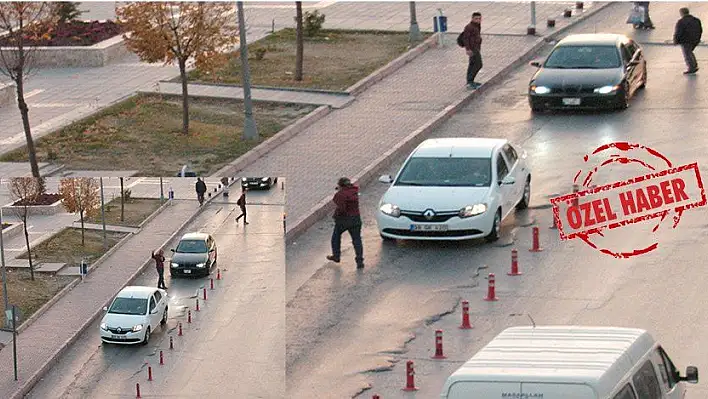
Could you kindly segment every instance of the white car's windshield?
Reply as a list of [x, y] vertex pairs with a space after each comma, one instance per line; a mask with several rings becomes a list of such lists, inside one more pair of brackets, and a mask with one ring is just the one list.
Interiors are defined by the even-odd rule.
[[465, 187], [488, 187], [491, 183], [491, 158], [431, 157], [415, 157], [410, 159], [403, 169], [394, 185], [403, 186], [442, 186]]
[[559, 46], [549, 56], [544, 65], [544, 68], [565, 69], [604, 69], [619, 68], [621, 64], [617, 48], [613, 46]]
[[182, 240], [178, 245], [175, 252], [184, 253], [203, 253], [207, 252], [207, 247], [205, 241], [201, 240]]
[[114, 301], [108, 311], [108, 313], [118, 314], [135, 315], [145, 315], [147, 311], [148, 301], [147, 299], [133, 298], [125, 298], [117, 297]]

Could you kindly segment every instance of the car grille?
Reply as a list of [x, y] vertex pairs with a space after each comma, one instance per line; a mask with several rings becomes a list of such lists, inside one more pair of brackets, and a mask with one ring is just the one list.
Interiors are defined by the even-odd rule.
[[139, 342], [140, 340], [140, 338], [136, 338], [120, 339], [113, 339], [109, 337], [102, 337], [102, 340], [109, 342], [122, 343]]
[[412, 237], [459, 237], [477, 235], [482, 233], [480, 230], [474, 229], [457, 230], [439, 231], [413, 231], [405, 229], [393, 229], [387, 228], [382, 231], [385, 233], [391, 234], [399, 236]]
[[576, 94], [592, 94], [594, 91], [594, 87], [590, 87], [588, 88], [580, 86], [572, 86], [568, 85], [561, 88], [556, 88], [552, 90], [552, 93], [565, 94], [571, 95]]
[[133, 330], [129, 329], [121, 328], [121, 330], [120, 332], [115, 328], [108, 327], [108, 332], [109, 330], [112, 334], [121, 335], [125, 334], [132, 331]]
[[423, 214], [423, 212], [401, 211], [401, 216], [405, 216], [411, 220], [415, 222], [428, 223], [442, 223], [447, 221], [453, 217], [458, 216], [459, 212], [455, 211], [449, 212], [444, 212], [436, 213], [431, 219], [427, 219]]

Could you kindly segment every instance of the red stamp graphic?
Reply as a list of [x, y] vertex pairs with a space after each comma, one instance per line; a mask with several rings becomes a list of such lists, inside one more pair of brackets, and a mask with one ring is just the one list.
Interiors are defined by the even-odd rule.
[[[676, 167], [662, 154], [646, 146], [624, 142], [613, 142], [599, 147], [583, 158], [588, 167], [585, 172], [581, 169], [574, 177], [573, 192], [551, 199], [555, 221], [562, 241], [577, 238], [603, 253], [619, 258], [626, 258], [647, 253], [658, 247], [658, 242], [653, 237], [648, 244], [638, 243], [637, 235], [624, 229], [636, 229], [652, 221], [656, 222], [649, 232], [655, 234], [663, 221], [672, 213], [672, 228], [676, 228], [684, 211], [706, 205], [706, 197], [697, 162]], [[622, 174], [622, 170], [633, 177], [600, 185], [593, 184], [593, 179], [602, 180], [603, 173]], [[605, 234], [620, 227], [623, 234], [609, 238]], [[617, 248], [628, 243], [636, 245], [632, 248]], [[638, 168], [645, 171], [641, 174], [633, 170]]]

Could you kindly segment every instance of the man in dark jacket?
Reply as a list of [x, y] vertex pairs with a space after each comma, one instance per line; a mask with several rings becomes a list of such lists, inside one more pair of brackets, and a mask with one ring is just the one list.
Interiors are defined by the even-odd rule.
[[196, 183], [195, 188], [200, 206], [203, 204], [204, 200], [204, 196], [207, 190], [207, 188], [205, 182], [200, 178], [199, 177]]
[[692, 74], [698, 71], [698, 67], [696, 58], [693, 52], [697, 45], [700, 43], [702, 34], [702, 25], [699, 19], [691, 15], [688, 8], [680, 8], [681, 19], [676, 23], [674, 36], [673, 40], [675, 44], [681, 45], [684, 58], [688, 69], [684, 74]]
[[157, 252], [153, 251], [151, 256], [155, 260], [156, 264], [156, 268], [158, 275], [158, 279], [157, 288], [165, 289], [166, 290], [167, 288], [165, 284], [164, 277], [164, 263], [165, 261], [164, 252], [161, 248]]
[[359, 208], [359, 191], [358, 187], [352, 184], [349, 178], [344, 177], [339, 179], [336, 193], [333, 198], [336, 208], [334, 215], [335, 224], [331, 240], [332, 254], [327, 256], [327, 259], [336, 263], [340, 263], [341, 249], [341, 237], [344, 232], [348, 231], [352, 239], [352, 243], [355, 251], [355, 259], [358, 269], [364, 268], [363, 247], [361, 236], [361, 231], [362, 223]]
[[239, 207], [241, 211], [241, 215], [239, 215], [236, 219], [236, 223], [238, 223], [241, 217], [245, 218], [244, 219], [244, 225], [248, 225], [247, 219], [246, 200], [246, 195], [247, 189], [246, 187], [242, 187], [242, 193], [238, 200], [237, 199], [237, 204]]
[[472, 89], [476, 89], [480, 87], [480, 83], [475, 82], [475, 78], [483, 66], [481, 52], [481, 45], [482, 41], [481, 34], [481, 21], [482, 17], [480, 12], [474, 12], [470, 23], [464, 28], [463, 37], [464, 46], [469, 60], [466, 79], [467, 79], [467, 88]]

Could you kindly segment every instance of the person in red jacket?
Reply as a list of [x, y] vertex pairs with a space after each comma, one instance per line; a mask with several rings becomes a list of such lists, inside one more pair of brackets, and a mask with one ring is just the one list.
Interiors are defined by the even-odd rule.
[[158, 249], [157, 251], [153, 251], [151, 257], [155, 260], [157, 273], [158, 273], [158, 279], [157, 288], [165, 289], [166, 291], [167, 287], [165, 284], [164, 275], [164, 264], [165, 260], [164, 253], [163, 249]]
[[483, 66], [481, 52], [481, 46], [482, 42], [481, 33], [481, 24], [482, 16], [480, 12], [473, 12], [470, 23], [465, 26], [463, 33], [463, 41], [467, 56], [469, 57], [469, 61], [467, 71], [467, 89], [478, 89], [482, 84], [475, 81], [477, 75]]
[[355, 259], [358, 269], [364, 268], [363, 247], [361, 235], [361, 231], [362, 223], [359, 208], [359, 191], [358, 187], [352, 184], [349, 178], [344, 177], [339, 179], [335, 194], [333, 198], [336, 208], [333, 216], [335, 224], [331, 240], [332, 255], [328, 255], [327, 259], [336, 263], [340, 263], [341, 249], [341, 237], [343, 233], [348, 231], [352, 239], [352, 243], [355, 251]]

